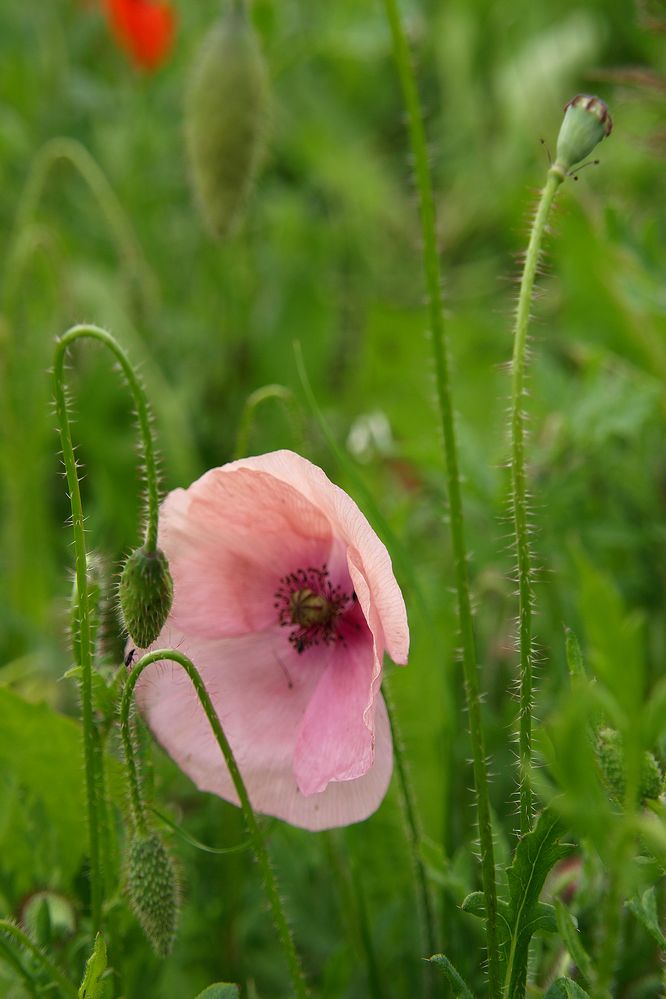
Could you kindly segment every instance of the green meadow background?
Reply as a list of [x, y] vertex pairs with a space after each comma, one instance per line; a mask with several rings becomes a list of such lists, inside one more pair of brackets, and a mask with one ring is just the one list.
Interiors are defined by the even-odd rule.
[[[426, 863], [441, 916], [441, 945], [474, 987], [483, 984], [481, 923], [459, 905], [478, 884], [471, 773], [457, 638], [442, 456], [426, 327], [418, 213], [409, 165], [403, 107], [382, 7], [378, 0], [254, 0], [253, 17], [269, 68], [272, 96], [267, 153], [241, 229], [227, 243], [212, 243], [195, 211], [184, 154], [183, 104], [188, 74], [219, 3], [179, 1], [177, 42], [169, 62], [152, 76], [138, 74], [114, 45], [93, 2], [4, 0], [0, 8], [0, 266], [6, 265], [21, 199], [45, 143], [62, 136], [81, 144], [106, 176], [127, 222], [114, 226], [69, 161], [51, 168], [16, 268], [3, 270], [0, 328], [0, 913], [18, 918], [28, 895], [48, 888], [70, 899], [77, 924], [85, 925], [85, 829], [75, 683], [61, 678], [71, 663], [66, 627], [73, 558], [49, 374], [55, 337], [75, 322], [90, 321], [111, 329], [141, 369], [153, 406], [165, 491], [233, 458], [248, 396], [270, 383], [294, 393], [291, 407], [271, 397], [254, 410], [245, 453], [292, 447], [319, 464], [363, 506], [390, 548], [411, 616], [412, 652], [408, 669], [388, 667], [388, 679], [424, 825]], [[538, 645], [537, 735], [545, 757], [583, 738], [566, 677], [565, 627], [574, 629], [587, 661], [609, 663], [619, 699], [628, 672], [646, 697], [664, 672], [666, 563], [666, 198], [666, 42], [663, 3], [424, 0], [401, 5], [415, 54], [434, 174], [480, 663], [499, 863], [507, 865], [516, 821], [513, 772], [515, 583], [508, 502], [508, 367], [519, 261], [536, 195], [554, 148], [564, 103], [577, 92], [594, 92], [608, 101], [616, 128], [595, 154], [602, 161], [562, 187], [532, 332], [530, 485], [533, 509]], [[319, 997], [419, 996], [423, 956], [410, 861], [395, 781], [383, 806], [367, 823], [329, 834], [311, 834], [274, 822], [270, 843], [300, 952]], [[117, 996], [189, 999], [215, 979], [242, 982], [247, 995], [282, 996], [288, 980], [249, 851], [214, 856], [161, 825], [183, 873], [183, 912], [177, 945], [167, 962], [156, 959], [120, 899], [113, 907]], [[89, 541], [111, 578], [139, 538], [140, 490], [130, 398], [105, 352], [85, 344], [73, 352], [70, 377]], [[244, 842], [237, 809], [197, 790], [146, 736], [146, 758], [157, 808], [189, 836], [218, 849]], [[573, 908], [590, 943], [602, 885], [603, 827], [587, 816], [576, 838], [587, 845]], [[617, 995], [658, 996], [659, 959], [648, 934], [629, 922]], [[565, 765], [543, 768], [543, 794], [558, 784], [585, 808], [593, 775], [572, 750]], [[299, 341], [318, 406], [342, 456], [331, 449], [302, 389], [293, 342]], [[65, 931], [53, 946], [62, 965], [81, 970], [88, 945]], [[28, 996], [6, 965], [0, 963], [0, 997]], [[111, 623], [110, 662], [122, 662], [122, 637]], [[124, 793], [119, 776], [110, 790], [120, 813]]]

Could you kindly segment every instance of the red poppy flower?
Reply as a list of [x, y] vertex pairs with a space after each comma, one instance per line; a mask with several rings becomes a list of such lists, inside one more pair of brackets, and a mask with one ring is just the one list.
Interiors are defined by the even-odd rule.
[[155, 2], [151, 0], [104, 0], [108, 20], [112, 31], [120, 47], [124, 49], [139, 68], [150, 71], [156, 69], [167, 57], [172, 46], [175, 26], [175, 15], [173, 10], [167, 3]]

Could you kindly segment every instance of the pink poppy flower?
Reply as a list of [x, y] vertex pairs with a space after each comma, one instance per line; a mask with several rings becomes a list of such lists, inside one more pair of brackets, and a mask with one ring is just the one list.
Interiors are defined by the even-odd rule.
[[[392, 743], [386, 710], [380, 691], [384, 650], [397, 663], [406, 663], [409, 637], [404, 601], [394, 577], [388, 553], [352, 499], [329, 480], [320, 468], [288, 450], [237, 461], [209, 471], [187, 489], [171, 491], [161, 507], [159, 544], [168, 558], [174, 584], [174, 602], [168, 621], [153, 648], [176, 647], [198, 666], [235, 754], [255, 809], [313, 831], [363, 820], [380, 806], [392, 772]], [[158, 741], [199, 788], [238, 803], [231, 780], [187, 676], [176, 666], [165, 662], [148, 669], [136, 686], [139, 705]]]

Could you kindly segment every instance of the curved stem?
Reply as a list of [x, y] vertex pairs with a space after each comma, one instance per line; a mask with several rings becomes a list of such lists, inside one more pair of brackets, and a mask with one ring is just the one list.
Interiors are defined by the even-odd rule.
[[135, 827], [140, 834], [145, 835], [147, 831], [148, 823], [142, 790], [141, 782], [136, 759], [136, 751], [134, 745], [129, 706], [131, 702], [129, 698], [125, 699], [123, 690], [120, 711], [120, 724], [123, 749], [127, 767], [131, 815]]
[[[292, 391], [284, 386], [277, 384], [270, 384], [261, 387], [250, 394], [246, 399], [239, 424], [233, 455], [234, 460], [240, 459], [246, 455], [251, 430], [255, 413], [259, 406], [270, 400], [276, 400], [282, 404], [296, 430], [300, 415], [298, 404]], [[297, 432], [301, 432], [299, 427]]]
[[[148, 666], [155, 662], [167, 660], [175, 662], [184, 669], [191, 681], [224, 758], [235, 788], [249, 833], [251, 837], [276, 928], [289, 968], [295, 995], [300, 999], [307, 997], [308, 991], [301, 965], [282, 904], [276, 879], [264, 841], [244, 783], [231, 748], [205, 686], [197, 669], [188, 657], [174, 650], [157, 650], [146, 654], [133, 666], [124, 687], [121, 702], [121, 726], [125, 728], [129, 714], [130, 700], [139, 677]], [[132, 753], [131, 740], [125, 743], [125, 750]]]
[[71, 164], [87, 185], [101, 209], [113, 238], [120, 259], [127, 262], [129, 274], [138, 278], [145, 302], [149, 305], [156, 296], [155, 281], [142, 254], [130, 222], [107, 178], [94, 159], [82, 144], [70, 138], [57, 137], [48, 141], [38, 152], [33, 162], [17, 208], [13, 230], [6, 258], [4, 277], [0, 291], [0, 306], [4, 308], [6, 302], [13, 292], [20, 263], [21, 238], [25, 228], [33, 221], [50, 173], [57, 162], [62, 160]]
[[556, 192], [564, 177], [558, 168], [550, 167], [532, 227], [522, 275], [515, 323], [512, 369], [511, 436], [512, 458], [512, 503], [518, 567], [519, 601], [519, 654], [520, 658], [519, 695], [519, 748], [520, 830], [522, 835], [530, 830], [532, 823], [532, 793], [530, 783], [532, 755], [532, 605], [531, 558], [529, 542], [527, 483], [525, 464], [525, 414], [523, 409], [528, 327], [535, 277], [540, 257], [542, 242], [548, 218]]
[[408, 116], [409, 134], [420, 206], [424, 265], [435, 368], [437, 394], [445, 451], [446, 476], [450, 515], [449, 522], [455, 569], [458, 610], [461, 631], [464, 680], [470, 727], [478, 816], [482, 880], [486, 903], [486, 927], [490, 997], [498, 997], [500, 990], [495, 865], [490, 811], [487, 768], [481, 717], [479, 684], [475, 642], [469, 587], [457, 444], [449, 379], [449, 368], [444, 326], [435, 209], [421, 105], [407, 45], [395, 0], [383, 0], [391, 31], [395, 58]]
[[145, 475], [147, 496], [147, 506], [145, 540], [145, 546], [148, 551], [155, 551], [157, 544], [159, 497], [157, 463], [149, 409], [145, 391], [127, 355], [112, 335], [103, 329], [91, 324], [73, 326], [57, 341], [55, 366], [56, 370], [56, 380], [61, 379], [64, 362], [64, 356], [68, 348], [76, 339], [91, 338], [103, 344], [111, 351], [122, 370], [132, 394], [139, 425], [142, 447], [143, 470]]
[[17, 926], [9, 920], [0, 918], [0, 931], [17, 941], [43, 968], [57, 985], [64, 999], [76, 999], [78, 992], [72, 982], [68, 980], [60, 970], [32, 940]]
[[141, 385], [125, 353], [109, 333], [93, 325], [79, 325], [71, 328], [57, 341], [54, 360], [54, 392], [71, 507], [75, 554], [77, 595], [77, 625], [73, 629], [73, 650], [81, 669], [81, 694], [87, 805], [90, 851], [91, 905], [94, 931], [100, 928], [103, 887], [102, 883], [100, 849], [100, 821], [105, 821], [105, 809], [100, 813], [99, 789], [104, 786], [103, 767], [103, 754], [98, 752], [92, 701], [92, 639], [93, 631], [83, 510], [67, 405], [64, 367], [67, 350], [76, 339], [88, 337], [105, 344], [112, 352], [123, 370], [133, 395], [142, 437], [148, 497], [146, 544], [154, 549], [157, 539], [158, 503], [157, 470], [147, 402]]
[[423, 925], [428, 959], [439, 951], [434, 903], [429, 888], [421, 847], [422, 836], [413, 789], [395, 717], [394, 705], [386, 683], [383, 691], [392, 737], [395, 760], [400, 792], [407, 829], [407, 836], [411, 852]]

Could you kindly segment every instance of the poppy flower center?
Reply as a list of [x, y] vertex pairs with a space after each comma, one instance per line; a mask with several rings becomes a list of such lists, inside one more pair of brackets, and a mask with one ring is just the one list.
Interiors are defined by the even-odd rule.
[[288, 639], [299, 654], [313, 645], [330, 644], [344, 640], [339, 628], [339, 617], [353, 597], [343, 591], [342, 586], [333, 586], [326, 565], [320, 569], [314, 568], [300, 569], [283, 577], [275, 594], [275, 605], [280, 625], [292, 629]]

